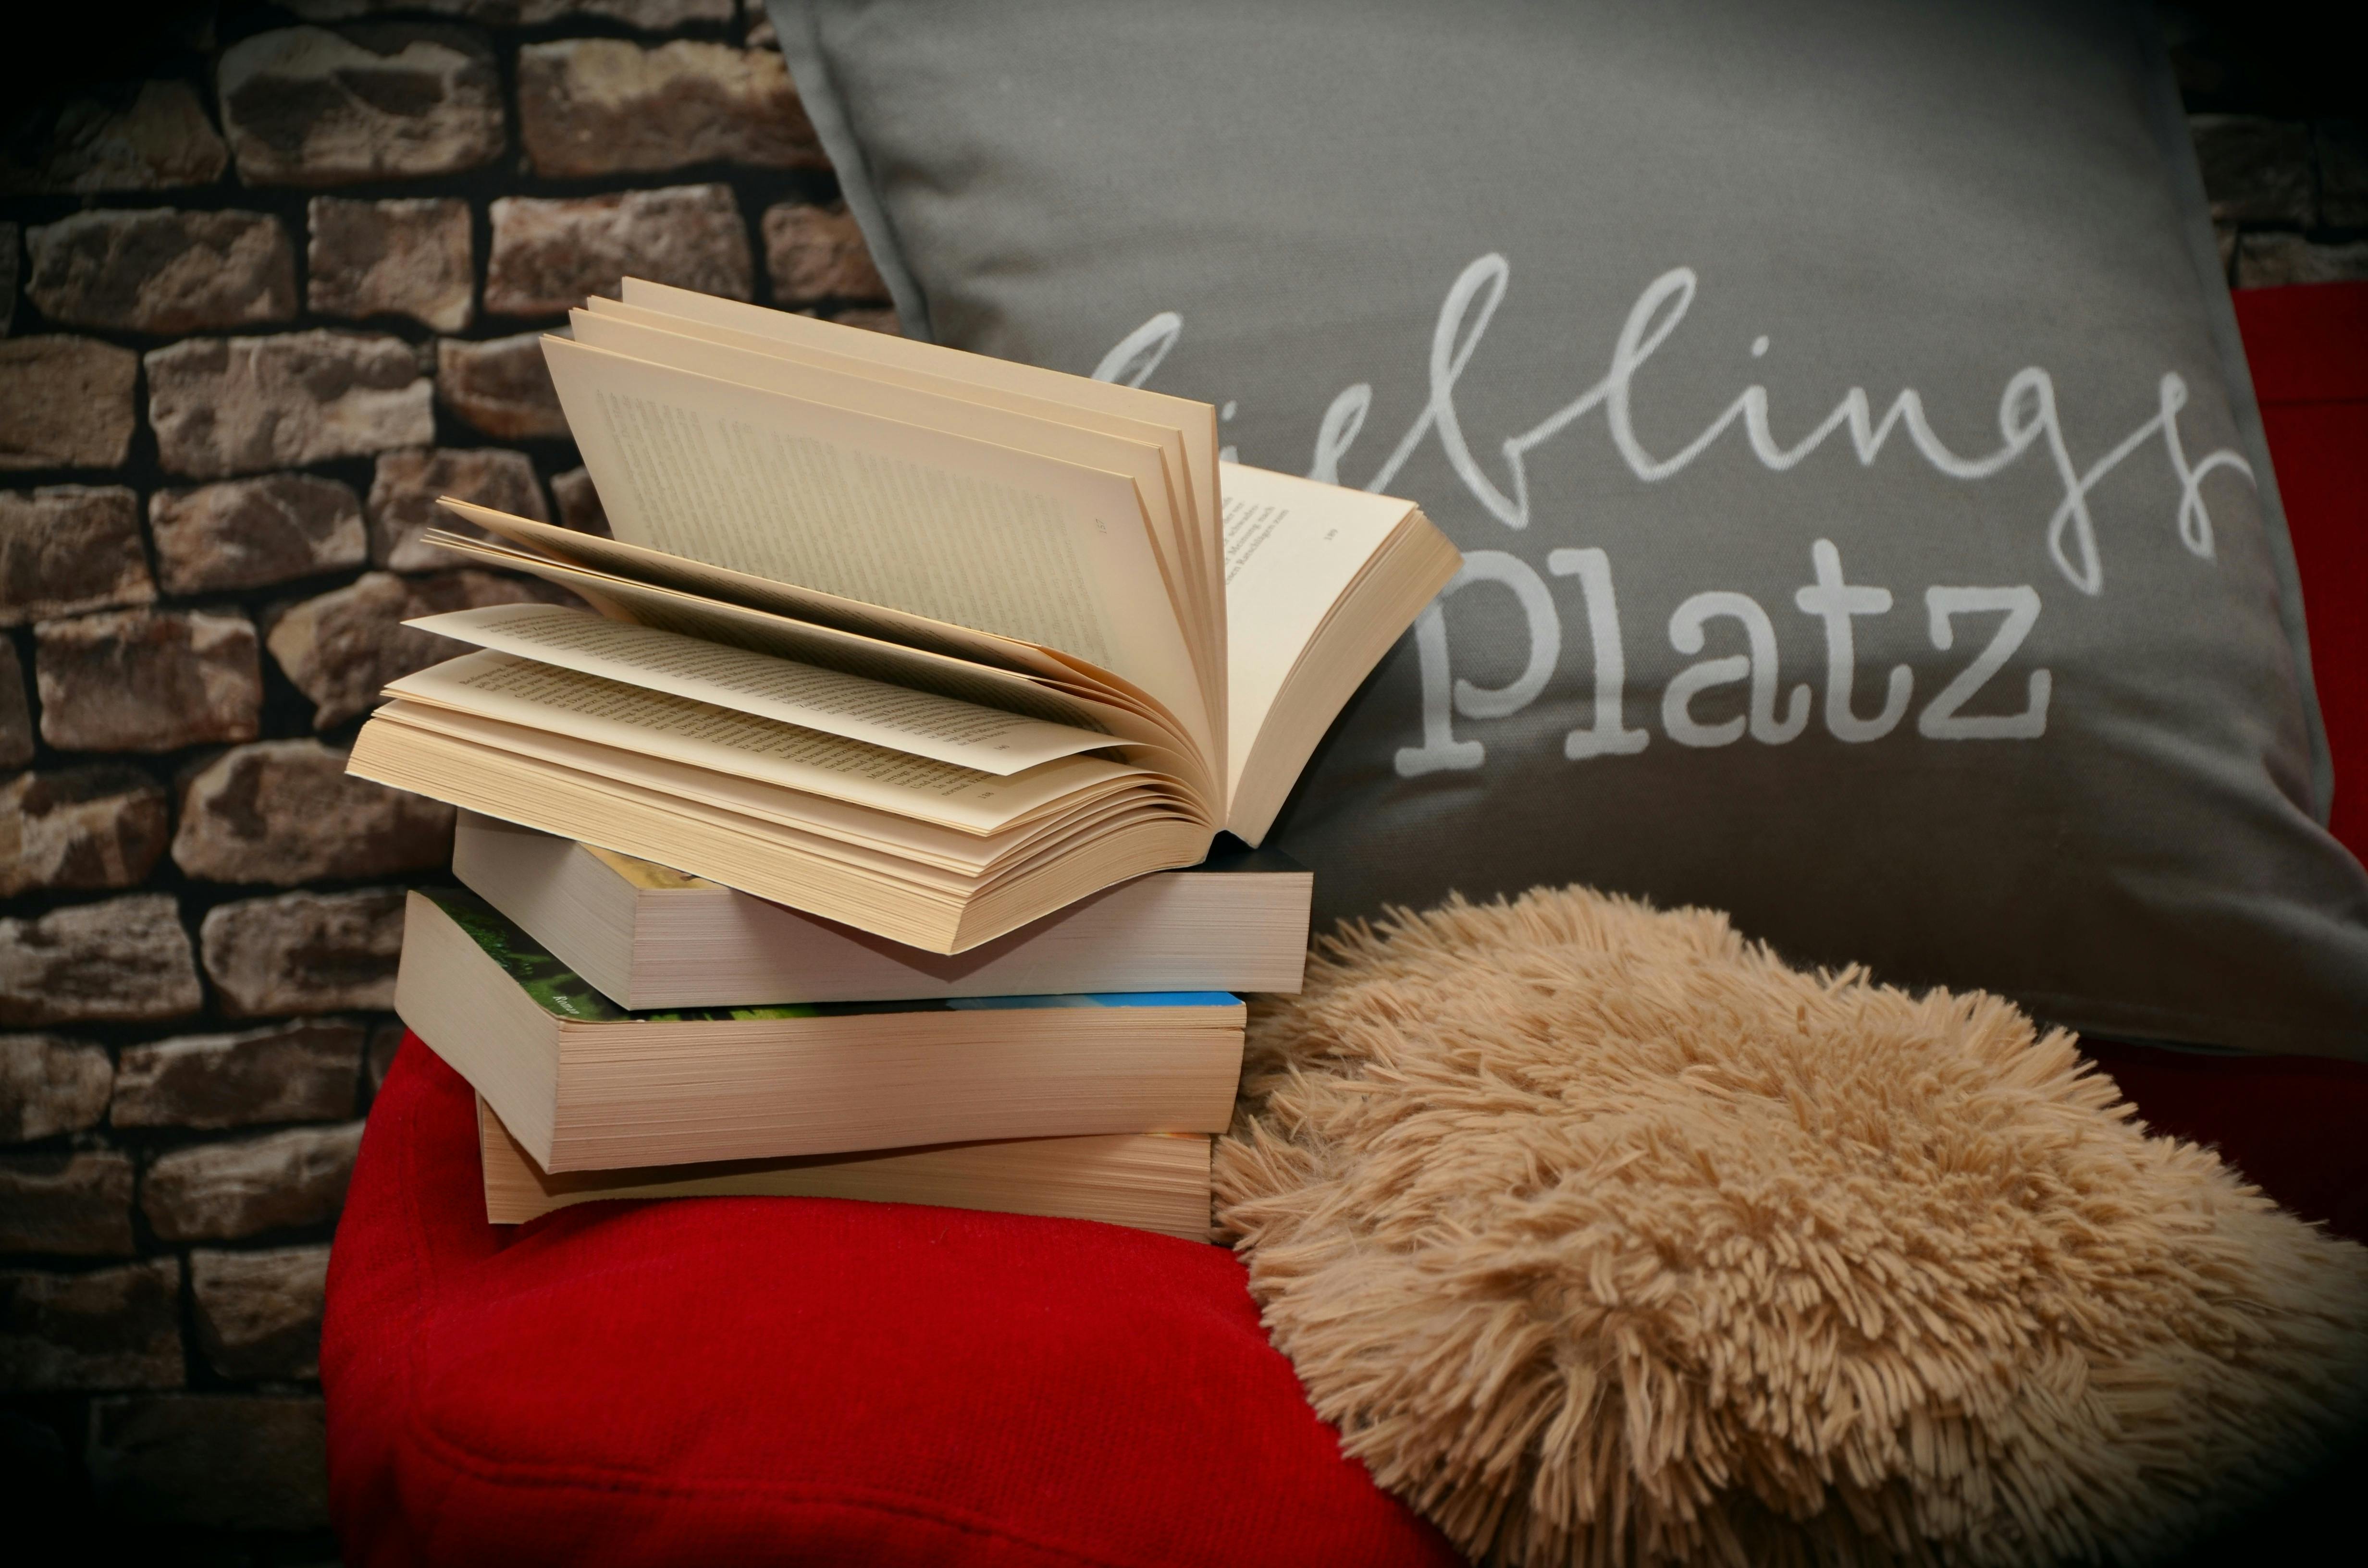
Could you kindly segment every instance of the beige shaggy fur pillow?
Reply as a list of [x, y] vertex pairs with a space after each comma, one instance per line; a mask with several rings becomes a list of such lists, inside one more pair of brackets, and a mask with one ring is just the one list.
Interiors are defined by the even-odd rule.
[[2144, 1560], [2258, 1494], [2368, 1409], [2368, 1252], [2284, 1214], [2203, 1149], [2146, 1134], [2111, 1083], [1998, 998], [1903, 992], [1790, 969], [1709, 912], [1655, 913], [1635, 903], [1570, 889], [1479, 908], [1461, 902], [1336, 941], [1301, 995], [1263, 1006], [1253, 1022], [1242, 1108], [1217, 1156], [1219, 1217], [1236, 1235], [1269, 1329], [1349, 1450], [1474, 1555], [1512, 1563], [2025, 1562], [2071, 1559]]

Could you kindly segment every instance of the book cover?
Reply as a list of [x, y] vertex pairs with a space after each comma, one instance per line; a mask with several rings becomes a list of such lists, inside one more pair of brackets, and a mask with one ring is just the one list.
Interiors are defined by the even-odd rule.
[[1235, 1007], [1241, 999], [1226, 992], [1115, 993], [1025, 996], [937, 998], [880, 1002], [844, 1002], [630, 1011], [615, 1004], [490, 903], [460, 889], [420, 890], [545, 1012], [574, 1023], [617, 1024], [822, 1018], [898, 1013], [919, 1014], [985, 1010], [1045, 1010], [1064, 1008]]

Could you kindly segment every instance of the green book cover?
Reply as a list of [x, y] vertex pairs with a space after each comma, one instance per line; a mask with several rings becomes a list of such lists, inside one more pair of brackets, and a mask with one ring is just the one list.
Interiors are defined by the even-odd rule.
[[631, 1011], [620, 1007], [491, 904], [462, 890], [422, 889], [420, 893], [436, 904], [547, 1013], [571, 1021], [605, 1023], [768, 1020], [874, 1014], [1088, 1007], [1232, 1007], [1239, 998], [1224, 992], [1158, 993], [962, 998]]

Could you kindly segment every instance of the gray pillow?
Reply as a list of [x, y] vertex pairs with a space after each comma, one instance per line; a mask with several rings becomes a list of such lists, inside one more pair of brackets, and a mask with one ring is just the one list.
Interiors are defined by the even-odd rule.
[[2182, 119], [2146, 16], [2097, 4], [1441, 5], [775, 2], [784, 49], [911, 332], [983, 352], [1127, 380], [1215, 403], [1240, 459], [1414, 497], [1468, 553], [1468, 570], [1360, 692], [1301, 783], [1276, 841], [1315, 869], [1319, 917], [1569, 881], [1722, 909], [1798, 960], [1866, 964], [1884, 981], [1995, 989], [2054, 1022], [2120, 1037], [2368, 1057], [2368, 876], [2323, 828], [2330, 785], [2289, 548]]

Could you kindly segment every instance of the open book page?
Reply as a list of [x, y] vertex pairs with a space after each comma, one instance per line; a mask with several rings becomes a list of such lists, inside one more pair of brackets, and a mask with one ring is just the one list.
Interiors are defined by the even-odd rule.
[[[1037, 398], [1076, 410], [1173, 429], [1182, 450], [1178, 487], [1193, 526], [1187, 529], [1187, 554], [1198, 563], [1191, 581], [1209, 585], [1209, 601], [1196, 611], [1210, 648], [1226, 646], [1226, 605], [1216, 571], [1223, 555], [1218, 466], [1218, 420], [1213, 405], [1142, 389], [845, 326], [627, 277], [621, 283], [622, 305], [769, 338], [776, 343], [843, 354], [877, 369], [920, 372], [973, 386], [984, 392]], [[1212, 695], [1212, 712], [1223, 712], [1223, 694]]]
[[386, 705], [356, 740], [354, 772], [403, 785], [405, 767], [465, 759], [467, 783], [458, 791], [463, 804], [476, 805], [468, 786], [509, 783], [501, 808], [523, 822], [566, 834], [572, 825], [543, 814], [554, 795], [589, 796], [612, 805], [599, 811], [601, 832], [616, 829], [632, 806], [731, 828], [807, 856], [959, 896], [994, 865], [1004, 844], [1026, 831], [973, 835], [848, 802], [791, 790], [583, 740], [404, 699]]
[[1110, 736], [1092, 731], [1030, 720], [997, 710], [557, 606], [525, 604], [450, 612], [409, 620], [410, 627], [523, 657], [996, 775], [1009, 775], [1050, 760], [1110, 745]]
[[1237, 795], [1257, 739], [1285, 681], [1338, 601], [1411, 508], [1408, 503], [1237, 464], [1224, 464], [1226, 584], [1233, 643], [1229, 650], [1229, 800]]
[[1212, 559], [1219, 552], [1218, 424], [1214, 406], [1129, 385], [1109, 382], [882, 334], [869, 334], [782, 312], [629, 277], [620, 282], [622, 303], [858, 357], [876, 364], [909, 368], [993, 389], [1026, 394], [1177, 428], [1186, 447], [1190, 501]]
[[1209, 750], [1212, 725], [1178, 611], [1165, 585], [1132, 479], [897, 421], [727, 382], [549, 337], [544, 351], [568, 421], [618, 539], [747, 573], [1060, 650], [1113, 672], [1167, 706]]
[[430, 528], [420, 536], [428, 542], [498, 568], [533, 574], [575, 593], [612, 618], [907, 686], [1053, 722], [1094, 727], [1093, 706], [1052, 689], [1047, 676], [1032, 676], [667, 586], [524, 550]]
[[[505, 541], [623, 577], [925, 651], [940, 656], [1057, 678], [1068, 674], [1068, 666], [1036, 645], [739, 572], [629, 542], [602, 538], [443, 495], [437, 505]], [[466, 547], [441, 536], [436, 541], [450, 549]]]
[[[1103, 733], [1129, 751], [1129, 759], [1174, 773], [1212, 802], [1221, 790], [1174, 723], [1147, 709], [1110, 702], [1106, 685], [1088, 688], [964, 660], [609, 574], [511, 547], [430, 529], [423, 537], [438, 546], [507, 570], [527, 573], [568, 588], [611, 618], [923, 691], [1055, 724]], [[1045, 654], [1046, 667], [1067, 672], [1063, 663]]]
[[[405, 699], [384, 706], [357, 741], [358, 772], [384, 780], [389, 746], [396, 749], [393, 767], [426, 750], [466, 757], [472, 783], [504, 773], [529, 782], [548, 777], [578, 795], [602, 796], [753, 834], [802, 853], [958, 894], [1014, 855], [1029, 855], [1048, 831], [1075, 821], [1099, 822], [1111, 801], [1135, 798], [1124, 779], [1099, 783], [986, 833], [969, 832], [841, 800], [791, 790], [693, 766]], [[511, 790], [500, 810], [522, 822], [537, 823], [541, 794]], [[566, 832], [565, 826], [541, 822], [546, 830]], [[588, 843], [600, 834], [576, 834]]]
[[606, 745], [976, 832], [994, 832], [1023, 813], [1097, 780], [1131, 774], [1122, 765], [1080, 756], [1002, 778], [486, 650], [404, 677], [387, 687], [387, 692], [512, 723], [576, 736]]
[[1214, 641], [1205, 615], [1215, 588], [1213, 564], [1185, 554], [1190, 519], [1178, 517], [1167, 461], [1154, 432], [1116, 433], [1077, 422], [1083, 416], [1031, 398], [1032, 407], [1014, 407], [976, 389], [908, 373], [892, 381], [845, 356], [803, 355], [752, 335], [617, 308], [615, 312], [575, 311], [570, 317], [575, 342], [742, 385], [870, 414], [1133, 478], [1170, 599], [1186, 614], [1187, 647], [1201, 675], [1207, 707], [1222, 709], [1222, 644]]
[[[1153, 415], [1177, 413], [1196, 427], [1209, 426], [1209, 406], [1076, 378], [1054, 378], [1031, 367], [1006, 368], [931, 346], [910, 344], [878, 352], [879, 335], [795, 317], [726, 301], [717, 302], [776, 320], [767, 331], [595, 296], [571, 316], [579, 341], [604, 342], [586, 320], [625, 322], [859, 376], [882, 385], [958, 397], [1157, 447], [1176, 558], [1191, 601], [1196, 648], [1224, 648], [1220, 537], [1213, 490], [1194, 491], [1192, 445], [1178, 426]], [[1059, 397], [1005, 382], [1056, 381]], [[942, 359], [969, 360], [968, 374], [948, 374]], [[1162, 512], [1152, 486], [1141, 479], [1157, 525]], [[1222, 710], [1222, 697], [1212, 692], [1212, 707]]]

